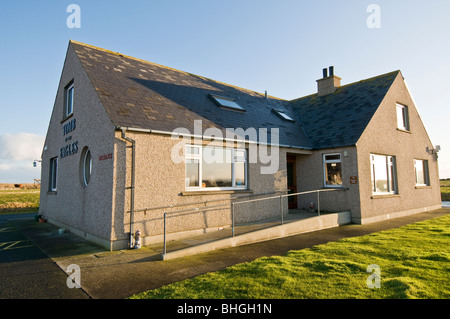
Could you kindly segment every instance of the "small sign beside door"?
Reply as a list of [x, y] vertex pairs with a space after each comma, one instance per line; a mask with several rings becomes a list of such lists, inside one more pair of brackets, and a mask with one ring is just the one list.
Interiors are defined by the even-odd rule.
[[357, 184], [357, 176], [350, 176], [350, 184]]

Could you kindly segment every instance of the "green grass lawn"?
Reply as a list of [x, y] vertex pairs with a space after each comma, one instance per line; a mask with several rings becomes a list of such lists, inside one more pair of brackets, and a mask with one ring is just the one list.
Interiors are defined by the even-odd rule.
[[23, 212], [37, 211], [39, 207], [39, 190], [21, 189], [19, 190], [0, 190], [0, 213]]
[[450, 201], [450, 180], [441, 180], [440, 182], [441, 196], [441, 200], [444, 201]]
[[[251, 262], [239, 264], [220, 271], [207, 274], [132, 296], [131, 298], [209, 298], [213, 299], [234, 298], [307, 298], [311, 299], [348, 298], [400, 299], [415, 298], [428, 299], [441, 298], [445, 299], [450, 298], [450, 251], [449, 247], [450, 231], [450, 214], [443, 217], [404, 226], [400, 228], [342, 240], [297, 251], [292, 251], [283, 256], [264, 257]], [[374, 273], [367, 273], [367, 267], [372, 264], [378, 265], [381, 271], [380, 278], [380, 288], [368, 288], [368, 277]]]

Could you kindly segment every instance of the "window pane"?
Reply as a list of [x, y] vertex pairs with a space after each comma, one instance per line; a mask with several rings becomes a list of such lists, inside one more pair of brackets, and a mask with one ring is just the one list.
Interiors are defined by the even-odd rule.
[[49, 189], [52, 191], [56, 190], [57, 178], [57, 158], [54, 158], [50, 160], [50, 174], [49, 185]]
[[235, 150], [235, 161], [240, 162], [245, 162], [246, 155], [246, 151], [241, 149], [237, 149], [239, 150]]
[[394, 167], [392, 164], [390, 167], [389, 184], [389, 189], [388, 191], [392, 193], [393, 192], [395, 191], [395, 172]]
[[408, 130], [407, 108], [408, 107], [401, 105], [397, 105], [397, 127], [404, 130]]
[[199, 149], [198, 147], [186, 146], [186, 154], [199, 154]]
[[72, 114], [73, 110], [73, 86], [71, 86], [67, 91], [67, 114], [65, 115], [69, 115]]
[[205, 147], [203, 150], [202, 175], [202, 187], [232, 187], [232, 164], [231, 149], [225, 149], [218, 147]]
[[86, 187], [89, 183], [92, 169], [92, 160], [90, 151], [89, 149], [86, 153], [84, 161], [84, 180]]
[[340, 160], [340, 154], [335, 154], [333, 155], [325, 155], [325, 160], [327, 161], [336, 160]]
[[235, 163], [235, 185], [238, 186], [245, 186], [245, 163], [239, 162], [237, 163]]
[[424, 169], [423, 170], [424, 164], [422, 160], [416, 160], [415, 166], [416, 174], [416, 184], [424, 185], [425, 184], [425, 180]]
[[57, 160], [55, 159], [53, 159], [52, 164], [52, 189], [56, 189], [57, 177]]
[[290, 121], [294, 121], [294, 119], [290, 117], [290, 116], [283, 112], [277, 111], [277, 114], [280, 116], [284, 119]]
[[193, 159], [187, 159], [186, 162], [186, 187], [198, 187], [199, 185], [199, 160]]
[[222, 106], [231, 108], [240, 110], [244, 110], [245, 109], [238, 104], [232, 100], [224, 99], [225, 98], [214, 97], [218, 103]]
[[326, 181], [326, 185], [342, 185], [342, 172], [341, 163], [326, 163], [325, 166]]
[[373, 158], [374, 180], [375, 178], [375, 192], [388, 192], [388, 182], [387, 169], [386, 156], [374, 155]]

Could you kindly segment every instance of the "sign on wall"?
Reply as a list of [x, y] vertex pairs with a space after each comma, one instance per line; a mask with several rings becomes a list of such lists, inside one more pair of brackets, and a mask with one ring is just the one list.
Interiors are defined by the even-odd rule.
[[72, 139], [72, 135], [66, 136], [67, 135], [73, 132], [76, 128], [76, 119], [72, 119], [72, 120], [63, 125], [62, 129], [63, 131], [63, 136], [65, 136], [65, 142], [68, 143], [64, 146], [60, 148], [60, 158], [62, 158], [73, 155], [77, 153], [78, 153], [78, 141], [70, 142]]

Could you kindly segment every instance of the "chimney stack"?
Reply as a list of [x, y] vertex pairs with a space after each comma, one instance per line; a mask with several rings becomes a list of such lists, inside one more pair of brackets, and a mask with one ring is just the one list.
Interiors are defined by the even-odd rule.
[[330, 94], [335, 92], [337, 88], [341, 86], [341, 78], [334, 75], [334, 66], [330, 66], [328, 69], [326, 68], [323, 69], [323, 78], [318, 80], [317, 79], [318, 89], [318, 96], [322, 96]]

